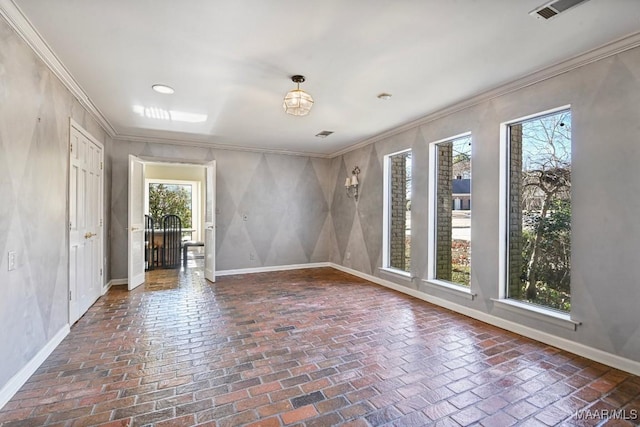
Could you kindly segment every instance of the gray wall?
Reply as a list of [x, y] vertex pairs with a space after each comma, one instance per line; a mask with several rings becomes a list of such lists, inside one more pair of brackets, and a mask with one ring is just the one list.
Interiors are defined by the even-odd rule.
[[[67, 322], [68, 250], [66, 227], [69, 117], [73, 118], [105, 145], [105, 208], [111, 210], [105, 218], [107, 279], [126, 279], [127, 156], [130, 152], [150, 159], [198, 163], [215, 158], [218, 162], [217, 209], [217, 270], [330, 261], [431, 293], [454, 302], [640, 362], [640, 317], [636, 306], [640, 298], [638, 251], [640, 244], [639, 199], [640, 181], [636, 172], [640, 159], [640, 48], [625, 52], [537, 84], [494, 99], [329, 160], [312, 158], [121, 141], [111, 143], [107, 135], [6, 23], [0, 19], [0, 325], [0, 387], [28, 363]], [[573, 252], [572, 291], [573, 317], [583, 323], [574, 333], [497, 308], [490, 299], [498, 296], [499, 186], [499, 123], [566, 104], [572, 104], [573, 130]], [[418, 279], [408, 282], [380, 272], [382, 232], [382, 159], [385, 154], [413, 147], [412, 276], [425, 277], [427, 253], [428, 143], [468, 131], [473, 132], [473, 255], [472, 288], [479, 296], [473, 301], [420, 287]], [[361, 197], [357, 203], [344, 195], [344, 179], [355, 164], [361, 167]], [[18, 269], [8, 273], [6, 254], [11, 250], [18, 253]]]
[[[125, 141], [114, 141], [111, 154], [113, 163], [112, 186], [111, 230], [112, 250], [111, 278], [127, 279], [127, 253], [128, 155], [133, 154], [147, 160], [201, 164], [211, 160], [217, 160], [216, 211], [217, 234], [216, 239], [216, 270], [225, 270], [328, 261], [332, 226], [331, 228], [330, 202], [333, 196], [332, 179], [329, 173], [331, 162], [325, 159], [183, 146]], [[247, 215], [247, 221], [243, 221], [243, 214]]]
[[[336, 193], [331, 206], [336, 237], [332, 244], [331, 258], [333, 262], [407, 286], [468, 307], [636, 361], [640, 361], [640, 317], [637, 305], [640, 300], [638, 249], [640, 245], [640, 179], [637, 172], [640, 159], [640, 48], [636, 48], [424, 124], [334, 159], [332, 165], [340, 174], [334, 174], [336, 189], [342, 184], [347, 170], [358, 164], [362, 170], [361, 200], [357, 203]], [[491, 299], [498, 297], [499, 253], [500, 124], [504, 122], [571, 103], [573, 136], [572, 191], [572, 317], [582, 323], [575, 332], [500, 309]], [[473, 147], [472, 283], [470, 288], [479, 295], [474, 301], [422, 286], [419, 279], [426, 278], [429, 162], [428, 143], [472, 131]], [[382, 196], [382, 160], [384, 155], [406, 148], [413, 148], [412, 253], [412, 282], [377, 270], [381, 264]]]
[[[68, 293], [67, 189], [69, 130], [69, 116], [79, 123], [108, 148], [107, 136], [62, 84], [4, 21], [0, 18], [0, 326], [0, 389], [68, 323]], [[15, 251], [18, 257], [17, 270], [8, 272], [8, 251]], [[109, 225], [106, 216], [105, 230]]]

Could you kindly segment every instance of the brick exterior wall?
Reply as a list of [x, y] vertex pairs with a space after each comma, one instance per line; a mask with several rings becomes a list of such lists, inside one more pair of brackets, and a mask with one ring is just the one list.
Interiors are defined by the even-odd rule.
[[435, 278], [442, 280], [451, 281], [452, 277], [452, 180], [453, 176], [452, 159], [452, 149], [453, 145], [450, 143], [437, 144], [437, 181], [436, 185], [437, 203], [436, 215], [437, 215], [436, 226], [436, 267]]
[[406, 212], [407, 207], [406, 192], [406, 154], [400, 154], [390, 157], [390, 195], [391, 201], [390, 212], [391, 216], [390, 227], [390, 266], [404, 271], [408, 271], [405, 254], [406, 248]]
[[509, 168], [509, 180], [508, 227], [509, 231], [508, 266], [508, 296], [512, 298], [522, 299], [521, 290], [521, 286], [522, 282], [520, 277], [522, 269], [522, 188], [522, 124], [510, 125]]

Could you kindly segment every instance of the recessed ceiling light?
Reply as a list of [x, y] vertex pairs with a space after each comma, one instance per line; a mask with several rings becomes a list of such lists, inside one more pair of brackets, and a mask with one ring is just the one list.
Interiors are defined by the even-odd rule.
[[377, 95], [377, 98], [384, 100], [389, 100], [392, 96], [391, 94], [385, 93], [379, 93], [381, 94]]
[[166, 85], [160, 84], [155, 84], [151, 86], [153, 90], [159, 93], [166, 94], [173, 94], [175, 90], [171, 87]]

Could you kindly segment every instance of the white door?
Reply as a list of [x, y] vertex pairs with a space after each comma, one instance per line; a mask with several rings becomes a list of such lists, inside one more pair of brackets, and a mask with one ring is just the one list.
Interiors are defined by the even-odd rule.
[[205, 166], [205, 207], [205, 236], [204, 240], [205, 246], [205, 264], [204, 273], [206, 279], [215, 283], [215, 236], [216, 232], [215, 227], [215, 211], [216, 207], [215, 203], [216, 185], [216, 164], [214, 160]]
[[129, 155], [129, 162], [128, 211], [128, 289], [131, 290], [143, 283], [145, 279], [144, 238], [144, 174], [144, 165], [142, 161], [133, 155]]
[[103, 234], [102, 211], [103, 173], [103, 147], [83, 129], [72, 120], [70, 130], [69, 228], [70, 257], [69, 270], [69, 320], [71, 324], [78, 320], [101, 295], [103, 283], [102, 258], [102, 240]]

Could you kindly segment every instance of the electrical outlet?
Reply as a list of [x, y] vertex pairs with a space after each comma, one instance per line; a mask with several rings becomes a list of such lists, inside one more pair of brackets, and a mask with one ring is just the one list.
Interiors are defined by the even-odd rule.
[[351, 256], [351, 253], [350, 252], [346, 252], [346, 260], [350, 260]]
[[8, 254], [8, 271], [16, 270], [17, 256], [15, 251], [9, 251]]
[[250, 253], [249, 256], [249, 260], [251, 261], [255, 260], [255, 255], [252, 253]]

